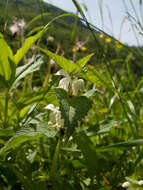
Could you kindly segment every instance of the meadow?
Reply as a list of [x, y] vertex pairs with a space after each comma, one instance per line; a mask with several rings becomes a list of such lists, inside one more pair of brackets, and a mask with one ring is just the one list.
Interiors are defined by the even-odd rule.
[[[91, 24], [87, 19], [83, 10], [86, 7], [81, 5], [76, 0], [72, 0], [77, 10], [77, 14], [67, 13], [62, 11], [57, 15], [44, 11], [45, 3], [39, 0], [39, 4], [34, 4], [34, 0], [29, 1], [35, 10], [44, 10], [43, 12], [32, 12], [24, 7], [28, 7], [26, 0], [18, 0], [19, 4], [16, 14], [13, 8], [15, 1], [11, 4], [7, 0], [4, 5], [2, 0], [0, 4], [4, 14], [0, 14], [0, 190], [103, 190], [120, 190], [124, 189], [133, 190], [138, 190], [143, 189], [143, 138], [143, 86], [142, 68], [143, 48], [126, 45], [104, 31]], [[139, 32], [138, 35], [142, 35], [142, 23], [139, 17], [134, 18], [130, 17], [131, 21]], [[18, 18], [20, 12], [26, 16]], [[70, 29], [66, 22], [71, 22]], [[138, 1], [139, 5], [142, 6], [142, 1]], [[51, 5], [51, 9], [56, 10]], [[135, 6], [131, 0], [132, 6]], [[46, 25], [44, 20], [46, 18]]]

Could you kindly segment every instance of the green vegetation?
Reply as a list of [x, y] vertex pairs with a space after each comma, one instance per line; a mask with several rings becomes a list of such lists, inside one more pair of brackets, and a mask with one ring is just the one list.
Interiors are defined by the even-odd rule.
[[[86, 19], [81, 7], [76, 0], [73, 1], [77, 9], [81, 14], [83, 19], [87, 26], [80, 21], [79, 17], [65, 12], [57, 8], [38, 0], [16, 0], [6, 1], [0, 0], [0, 31], [1, 29], [0, 38], [0, 190], [97, 190], [114, 190], [119, 189], [138, 190], [143, 189], [143, 185], [142, 170], [143, 164], [142, 160], [143, 156], [143, 134], [142, 130], [143, 120], [143, 91], [142, 64], [142, 47], [129, 47], [108, 35], [98, 29], [92, 30], [92, 26]], [[13, 16], [18, 17], [21, 17], [14, 20]]]

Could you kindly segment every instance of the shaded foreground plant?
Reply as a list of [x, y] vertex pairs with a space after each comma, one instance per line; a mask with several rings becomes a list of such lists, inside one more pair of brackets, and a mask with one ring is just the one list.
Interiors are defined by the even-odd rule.
[[[35, 35], [27, 38], [22, 46], [15, 55], [5, 41], [1, 33], [0, 38], [0, 77], [0, 147], [0, 185], [2, 189], [23, 189], [27, 190], [38, 189], [51, 189], [55, 190], [66, 189], [82, 190], [95, 189], [121, 189], [126, 176], [132, 176], [125, 179], [134, 185], [141, 185], [132, 180], [135, 178], [141, 181], [142, 174], [140, 170], [142, 163], [142, 152], [141, 148], [143, 143], [142, 136], [142, 91], [141, 87], [143, 79], [141, 79], [138, 84], [134, 81], [134, 77], [130, 69], [130, 52], [125, 59], [120, 59], [124, 64], [119, 67], [121, 73], [117, 72], [116, 67], [119, 60], [111, 60], [108, 54], [108, 48], [98, 47], [103, 49], [103, 57], [101, 66], [93, 68], [88, 67], [87, 63], [94, 54], [90, 54], [74, 62], [37, 46], [37, 49], [49, 57], [57, 63], [61, 69], [55, 74], [49, 77], [44, 87], [37, 86], [33, 89], [32, 79], [27, 89], [23, 92], [23, 79], [32, 73], [38, 71], [44, 63], [43, 57], [39, 54], [33, 56], [28, 63], [18, 66], [26, 54], [32, 46], [43, 34], [44, 29]], [[48, 108], [52, 105], [52, 109]]]

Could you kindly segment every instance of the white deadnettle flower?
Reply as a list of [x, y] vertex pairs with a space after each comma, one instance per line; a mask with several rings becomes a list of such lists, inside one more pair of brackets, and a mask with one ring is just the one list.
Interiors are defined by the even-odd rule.
[[59, 70], [59, 71], [55, 73], [55, 75], [62, 76], [69, 77], [68, 73], [63, 69]]
[[130, 186], [130, 183], [126, 181], [126, 183], [125, 181], [122, 185], [123, 188], [126, 188]]
[[68, 77], [64, 77], [66, 78], [62, 78], [59, 83], [58, 87], [61, 88], [62, 88], [68, 92], [70, 83], [70, 78]]
[[72, 93], [75, 97], [78, 93], [78, 92], [84, 89], [84, 80], [82, 79], [74, 79], [72, 83]]
[[[68, 92], [70, 85], [71, 78], [65, 70], [62, 69], [58, 71], [55, 75], [58, 75], [63, 76], [65, 77], [61, 79], [58, 86], [60, 88], [62, 88]], [[84, 80], [82, 79], [74, 79], [72, 82], [72, 93], [74, 96], [78, 95], [78, 92], [83, 90], [84, 88]]]
[[56, 62], [52, 59], [50, 59], [50, 64], [51, 66], [55, 66], [56, 64]]
[[16, 20], [13, 21], [14, 24], [9, 27], [10, 30], [13, 36], [16, 32], [17, 33], [21, 31], [24, 30], [24, 29], [26, 25], [25, 21], [23, 20], [25, 19], [22, 19], [18, 21]]
[[48, 42], [52, 43], [54, 41], [54, 37], [52, 36], [48, 36], [47, 41]]
[[21, 30], [23, 30], [26, 26], [26, 21], [25, 23], [24, 19], [19, 20], [17, 23], [16, 23]]
[[10, 29], [10, 30], [12, 34], [13, 35], [19, 31], [19, 29], [17, 25], [15, 24], [14, 24], [8, 28]]
[[139, 181], [138, 182], [139, 185], [143, 185], [143, 180], [141, 180]]
[[64, 126], [64, 121], [61, 117], [61, 113], [59, 109], [59, 107], [56, 107], [52, 104], [50, 104], [48, 105], [44, 108], [52, 111], [49, 116], [50, 120], [48, 123], [49, 124], [55, 124], [57, 128], [58, 129]]
[[52, 104], [50, 104], [46, 106], [45, 109], [54, 111], [55, 109], [54, 105]]

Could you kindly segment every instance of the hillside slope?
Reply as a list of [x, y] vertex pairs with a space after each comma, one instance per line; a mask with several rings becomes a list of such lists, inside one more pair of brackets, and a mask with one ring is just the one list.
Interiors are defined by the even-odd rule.
[[[9, 4], [6, 4], [7, 0], [0, 0], [0, 32], [4, 33], [11, 42], [10, 35], [9, 26], [12, 25], [12, 22], [15, 16], [19, 19], [25, 18], [23, 19], [27, 22], [28, 22], [36, 16], [43, 13], [50, 13], [48, 14], [50, 15], [41, 17], [40, 19], [33, 23], [26, 33], [27, 33], [35, 27], [43, 25], [45, 25], [52, 20], [56, 16], [66, 13], [66, 12], [50, 4], [44, 2], [40, 0], [12, 0], [7, 3]], [[62, 43], [62, 48], [65, 48], [67, 51], [69, 47], [68, 45], [69, 41], [70, 41], [74, 23], [75, 18], [71, 16], [67, 16], [57, 20], [52, 23], [52, 28], [49, 29], [43, 40], [46, 41], [47, 36], [53, 36], [56, 40], [54, 47], [58, 41], [61, 45]], [[77, 39], [85, 41], [89, 36], [89, 32], [88, 30], [82, 22], [78, 21], [77, 24], [75, 35], [75, 40], [77, 37]], [[6, 25], [8, 27], [5, 29]]]

